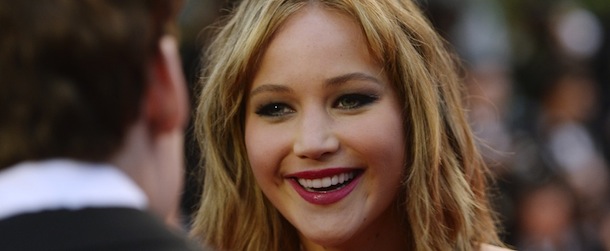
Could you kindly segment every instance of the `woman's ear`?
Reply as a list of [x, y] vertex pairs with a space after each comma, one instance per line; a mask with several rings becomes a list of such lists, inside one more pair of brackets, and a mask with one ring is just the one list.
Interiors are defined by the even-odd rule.
[[177, 41], [173, 36], [165, 35], [159, 41], [159, 49], [157, 55], [152, 58], [148, 65], [148, 77], [147, 90], [144, 99], [145, 118], [149, 127], [154, 135], [170, 132], [176, 129], [183, 130], [187, 123], [189, 104], [186, 84], [181, 65]]

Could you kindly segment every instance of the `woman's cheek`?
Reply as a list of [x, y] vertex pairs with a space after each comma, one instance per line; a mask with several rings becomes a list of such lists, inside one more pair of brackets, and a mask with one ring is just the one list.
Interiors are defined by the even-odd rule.
[[278, 140], [278, 133], [275, 133], [271, 126], [267, 126], [258, 124], [249, 124], [251, 125], [246, 127], [246, 148], [248, 152], [248, 158], [253, 172], [258, 182], [262, 181], [265, 177], [269, 177], [278, 171], [279, 166], [281, 159], [279, 156], [281, 143]]

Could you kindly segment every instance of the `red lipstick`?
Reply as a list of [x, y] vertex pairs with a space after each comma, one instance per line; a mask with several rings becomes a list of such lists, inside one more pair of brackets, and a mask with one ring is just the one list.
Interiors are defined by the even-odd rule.
[[300, 172], [286, 176], [298, 194], [305, 200], [313, 204], [324, 205], [335, 203], [348, 196], [358, 184], [363, 170], [351, 168], [330, 168], [326, 169]]

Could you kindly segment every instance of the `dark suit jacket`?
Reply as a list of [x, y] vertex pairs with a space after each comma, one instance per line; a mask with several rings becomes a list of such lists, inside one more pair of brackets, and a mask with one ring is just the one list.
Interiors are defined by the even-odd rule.
[[41, 251], [48, 250], [77, 251], [111, 250], [115, 251], [128, 250], [164, 251], [169, 250], [185, 251], [200, 250], [194, 245], [166, 228], [162, 222], [148, 213], [134, 209], [124, 208], [89, 208], [80, 210], [59, 210], [45, 211], [37, 213], [23, 214], [0, 220], [0, 250], [7, 251], [22, 251], [31, 250]]

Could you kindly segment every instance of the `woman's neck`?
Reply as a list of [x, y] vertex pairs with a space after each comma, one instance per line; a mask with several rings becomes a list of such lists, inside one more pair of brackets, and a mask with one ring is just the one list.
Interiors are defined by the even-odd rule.
[[398, 250], [403, 251], [408, 248], [407, 226], [405, 226], [406, 211], [401, 211], [398, 206], [393, 205], [382, 214], [379, 218], [364, 229], [358, 232], [347, 241], [336, 246], [323, 246], [310, 241], [301, 235], [301, 251], [342, 251], [347, 250], [351, 251], [366, 250], [380, 250], [389, 251]]

